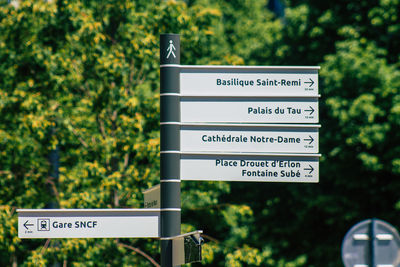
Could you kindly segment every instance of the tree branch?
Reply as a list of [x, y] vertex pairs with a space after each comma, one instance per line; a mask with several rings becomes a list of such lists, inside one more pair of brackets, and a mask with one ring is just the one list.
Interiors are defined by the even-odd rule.
[[117, 207], [115, 208], [119, 207], [119, 201], [118, 190], [114, 190], [113, 194], [114, 192], [114, 207]]
[[97, 120], [99, 129], [101, 134], [104, 140], [105, 138], [106, 140], [106, 135], [104, 126], [104, 122], [101, 120], [99, 115], [97, 115]]
[[[46, 179], [46, 183], [50, 184], [53, 193], [56, 198], [58, 204], [60, 205], [60, 200], [59, 193], [57, 189], [56, 185], [54, 181], [55, 178], [50, 176]], [[61, 206], [60, 208], [62, 208]]]
[[187, 209], [190, 210], [194, 211], [201, 210], [218, 209], [225, 207], [228, 207], [233, 205], [235, 204], [227, 203], [223, 203], [219, 204], [216, 204], [204, 206]]
[[79, 134], [72, 125], [70, 122], [71, 130], [73, 133], [78, 139], [85, 148], [88, 148], [88, 145]]
[[128, 166], [129, 160], [129, 152], [127, 152], [124, 157], [124, 170], [126, 170]]
[[202, 233], [201, 235], [202, 237], [218, 244], [219, 243], [221, 242], [215, 238], [208, 235]]
[[125, 248], [132, 250], [136, 253], [140, 254], [141, 255], [151, 262], [154, 266], [159, 267], [161, 267], [154, 259], [144, 252], [138, 248], [128, 245], [121, 243], [116, 240], [117, 245], [118, 245]]
[[40, 251], [40, 254], [43, 254], [48, 247], [51, 240], [52, 239], [47, 239], [44, 245]]

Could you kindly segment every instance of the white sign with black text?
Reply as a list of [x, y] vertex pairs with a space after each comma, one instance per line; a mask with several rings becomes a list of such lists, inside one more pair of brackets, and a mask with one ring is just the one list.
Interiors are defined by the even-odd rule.
[[318, 153], [318, 131], [319, 125], [301, 125], [289, 124], [285, 125], [259, 124], [230, 124], [216, 125], [210, 124], [206, 125], [186, 124], [181, 125], [181, 152], [240, 152], [244, 153], [248, 152], [271, 153]]
[[270, 66], [181, 66], [180, 79], [181, 95], [184, 96], [314, 96], [318, 96], [318, 71], [319, 67], [298, 67], [294, 66], [290, 67]]
[[302, 154], [286, 155], [278, 154], [274, 155], [268, 154], [241, 154], [243, 153], [232, 154], [212, 153], [214, 154], [191, 153], [191, 154], [181, 154], [181, 180], [228, 181], [261, 182], [299, 182], [316, 183], [319, 179], [319, 154]]
[[144, 208], [160, 208], [160, 184], [158, 184], [154, 186], [144, 191], [143, 190], [144, 200]]
[[156, 238], [160, 236], [160, 211], [157, 209], [18, 209], [18, 237], [21, 238], [129, 238], [131, 237]]
[[205, 123], [209, 122], [222, 123], [309, 123], [318, 123], [318, 98], [311, 99], [307, 98], [288, 98], [284, 99], [280, 98], [227, 98], [183, 97], [181, 100], [181, 122], [192, 122]]

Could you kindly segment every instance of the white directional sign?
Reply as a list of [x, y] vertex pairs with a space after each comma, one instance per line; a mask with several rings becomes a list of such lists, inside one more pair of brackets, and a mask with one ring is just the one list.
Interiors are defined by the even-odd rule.
[[222, 181], [236, 181], [259, 182], [308, 182], [306, 183], [318, 182], [319, 176], [319, 154], [288, 154], [284, 155], [280, 154], [244, 154], [240, 153], [234, 154], [229, 154], [215, 153], [211, 154], [191, 153], [191, 154], [181, 154], [181, 180], [199, 180]]
[[157, 209], [18, 209], [18, 237], [21, 238], [112, 238], [144, 237], [155, 238], [160, 237], [160, 211]]
[[319, 67], [307, 67], [251, 66], [182, 66], [180, 76], [181, 95], [184, 96], [318, 96], [318, 71]]
[[158, 184], [154, 186], [144, 191], [143, 190], [144, 200], [144, 208], [160, 208], [160, 184]]
[[318, 123], [318, 98], [288, 98], [284, 99], [280, 98], [263, 98], [259, 97], [255, 98], [217, 98], [185, 97], [181, 99], [181, 122], [200, 122], [204, 123], [208, 122], [249, 123]]
[[185, 124], [181, 126], [181, 152], [240, 152], [244, 153], [249, 152], [272, 153], [318, 153], [318, 131], [319, 125], [297, 125], [291, 124], [283, 125], [261, 124], [257, 125], [251, 124], [233, 124], [215, 125], [211, 124], [205, 125]]

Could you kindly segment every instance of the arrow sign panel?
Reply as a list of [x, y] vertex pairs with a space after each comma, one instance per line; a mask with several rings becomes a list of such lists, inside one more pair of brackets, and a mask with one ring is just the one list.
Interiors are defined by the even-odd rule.
[[180, 78], [181, 92], [182, 96], [318, 96], [318, 71], [319, 67], [303, 67], [255, 66], [182, 66]]
[[236, 181], [259, 182], [299, 182], [316, 183], [319, 179], [319, 164], [318, 162], [319, 154], [287, 155], [278, 154], [274, 155], [268, 154], [229, 154], [217, 153], [211, 154], [192, 153], [181, 155], [181, 180], [199, 180], [222, 181]]
[[18, 238], [107, 238], [116, 237], [120, 238], [137, 237], [143, 237], [156, 238], [160, 236], [160, 230], [159, 221], [160, 213], [158, 209], [39, 209], [35, 210], [31, 209], [18, 209]]
[[318, 123], [318, 99], [290, 98], [283, 99], [281, 98], [245, 98], [241, 97], [231, 98], [226, 97], [222, 98], [188, 97], [183, 97], [181, 100], [181, 122], [197, 122], [202, 123], [213, 122], [222, 123], [226, 122], [231, 123]]
[[249, 124], [199, 125], [191, 124], [185, 124], [181, 126], [181, 152], [240, 152], [244, 153], [248, 152], [271, 153], [318, 153], [318, 131], [319, 125], [297, 125], [293, 124], [281, 125], [265, 124], [261, 125]]
[[160, 184], [158, 184], [144, 191], [143, 190], [144, 202], [144, 208], [160, 208], [161, 201], [160, 200]]

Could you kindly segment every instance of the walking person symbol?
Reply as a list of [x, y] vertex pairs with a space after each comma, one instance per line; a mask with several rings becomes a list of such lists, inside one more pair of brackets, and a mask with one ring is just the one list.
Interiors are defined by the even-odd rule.
[[174, 50], [176, 50], [175, 45], [174, 47], [173, 42], [171, 39], [169, 42], [169, 45], [167, 49], [168, 54], [167, 55], [167, 59], [169, 58], [171, 54], [172, 54], [175, 59], [176, 57], [176, 56], [173, 51]]

